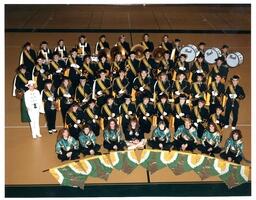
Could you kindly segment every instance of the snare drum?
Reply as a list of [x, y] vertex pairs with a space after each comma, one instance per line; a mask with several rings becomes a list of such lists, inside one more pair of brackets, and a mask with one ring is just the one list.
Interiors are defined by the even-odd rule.
[[228, 66], [233, 68], [239, 66], [237, 65], [241, 65], [243, 62], [243, 55], [239, 52], [234, 52], [236, 53], [232, 53], [228, 54], [227, 59], [226, 61]]
[[191, 62], [195, 60], [198, 50], [196, 46], [192, 44], [190, 44], [186, 46], [181, 49], [180, 54], [181, 56], [181, 54], [185, 54], [187, 56], [185, 61], [187, 62]]
[[214, 61], [219, 57], [221, 57], [222, 53], [221, 55], [221, 50], [215, 47], [208, 49], [205, 51], [204, 57], [207, 63], [209, 64], [213, 64], [217, 61]]

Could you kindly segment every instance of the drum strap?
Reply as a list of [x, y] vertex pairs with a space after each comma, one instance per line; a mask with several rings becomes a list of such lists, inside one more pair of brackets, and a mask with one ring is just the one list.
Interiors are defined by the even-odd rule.
[[196, 118], [202, 120], [202, 118], [200, 114], [198, 106], [195, 106], [194, 109], [194, 111]]
[[85, 63], [83, 63], [83, 67], [92, 75], [94, 75], [94, 74], [90, 67]]
[[27, 50], [25, 50], [23, 51], [26, 57], [34, 64], [35, 62], [33, 58], [31, 56]]
[[158, 80], [157, 83], [158, 81], [159, 90], [160, 88], [161, 92], [165, 91], [165, 88], [162, 82], [163, 81]]
[[103, 107], [103, 108], [109, 117], [111, 117], [112, 113], [108, 106], [106, 105], [108, 104], [104, 104]]
[[28, 80], [26, 79], [22, 73], [18, 73], [18, 77], [22, 80], [23, 83], [27, 84]]
[[58, 62], [57, 64], [55, 61], [51, 61], [50, 63], [54, 68], [56, 70], [60, 69], [59, 68]]
[[164, 50], [168, 51], [168, 49], [165, 44], [166, 43], [162, 42], [162, 46]]
[[128, 58], [128, 63], [130, 67], [131, 70], [136, 77], [137, 73], [135, 69], [131, 60], [129, 59]]

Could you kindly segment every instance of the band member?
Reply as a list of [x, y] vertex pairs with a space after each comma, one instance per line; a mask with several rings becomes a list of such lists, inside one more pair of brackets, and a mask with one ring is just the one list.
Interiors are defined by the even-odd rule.
[[42, 135], [40, 133], [39, 116], [39, 112], [42, 100], [41, 97], [40, 92], [36, 89], [35, 88], [35, 82], [31, 80], [30, 79], [26, 85], [27, 88], [28, 86], [28, 90], [25, 92], [24, 97], [25, 103], [28, 113], [30, 119], [30, 123], [32, 134], [33, 139], [36, 139], [36, 137], [42, 137]]
[[57, 138], [57, 143], [56, 141], [55, 149], [58, 159], [62, 161], [62, 162], [66, 160], [72, 160], [79, 159], [79, 142], [76, 140], [71, 136], [70, 135], [69, 130], [65, 128], [59, 130]]
[[123, 140], [123, 134], [122, 134], [120, 129], [115, 119], [110, 119], [110, 120], [107, 127], [104, 131], [104, 140], [103, 144], [104, 148], [108, 149], [109, 151], [112, 150], [117, 150], [115, 151], [123, 150], [126, 145], [126, 144]]
[[108, 121], [112, 119], [116, 119], [117, 120], [118, 115], [119, 117], [119, 109], [118, 105], [114, 102], [114, 100], [113, 96], [108, 96], [107, 101], [102, 107], [101, 110], [101, 116], [104, 120], [104, 127], [106, 127], [108, 123]]
[[109, 44], [106, 40], [106, 36], [105, 35], [101, 35], [99, 38], [99, 40], [96, 44], [95, 50], [95, 54], [98, 55], [99, 51], [102, 50], [111, 48], [109, 46]]
[[66, 67], [66, 65], [64, 61], [60, 59], [60, 56], [58, 52], [54, 52], [53, 54], [53, 58], [50, 62], [50, 69], [49, 71], [52, 76], [53, 84], [55, 88], [58, 88], [60, 86], [62, 79], [64, 75], [64, 70]]
[[69, 68], [65, 71], [69, 71], [65, 75], [69, 77], [72, 83], [72, 85], [75, 89], [79, 83], [79, 80], [82, 73], [81, 68], [82, 70], [83, 63], [82, 59], [77, 55], [77, 49], [73, 48], [70, 52], [71, 55], [68, 56], [67, 67]]
[[159, 123], [159, 121], [164, 121], [167, 127], [169, 127], [170, 115], [171, 117], [172, 112], [172, 108], [170, 104], [168, 102], [168, 98], [166, 94], [162, 94], [159, 98], [159, 102], [156, 103], [156, 109], [157, 119], [157, 123]]
[[204, 61], [204, 54], [200, 53], [199, 53], [196, 60], [195, 60], [193, 65], [190, 70], [190, 77], [192, 72], [192, 80], [190, 81], [196, 82], [196, 74], [201, 73], [205, 76], [207, 76], [209, 72], [209, 68], [208, 64]]
[[205, 99], [207, 88], [208, 90], [206, 83], [204, 82], [204, 78], [203, 74], [199, 73], [198, 75], [197, 73], [197, 79], [196, 77], [197, 82], [194, 82], [191, 86], [191, 90], [192, 102], [193, 106], [197, 105], [198, 103], [199, 98], [203, 98]]
[[222, 106], [217, 106], [216, 109], [215, 113], [211, 114], [210, 119], [209, 117], [209, 122], [211, 122], [215, 124], [217, 128], [217, 130], [221, 133], [222, 130], [225, 124], [225, 118], [222, 113], [223, 113], [224, 110]]
[[106, 77], [106, 71], [104, 70], [100, 70], [99, 75], [100, 73], [100, 78], [99, 78], [94, 81], [93, 88], [93, 94], [92, 98], [96, 100], [97, 100], [97, 104], [100, 108], [104, 103], [105, 105], [107, 98], [108, 94], [109, 96], [112, 92], [112, 88], [111, 81], [107, 78]]
[[119, 76], [114, 79], [113, 82], [113, 91], [115, 98], [115, 102], [116, 102], [118, 106], [125, 102], [124, 95], [127, 94], [131, 94], [131, 86], [128, 80], [128, 78], [126, 78], [125, 71], [125, 69], [120, 69], [119, 74]]
[[24, 96], [25, 91], [27, 91], [28, 87], [27, 89], [26, 85], [31, 78], [31, 73], [27, 72], [26, 70], [26, 66], [23, 64], [17, 68], [15, 77], [13, 83], [13, 96], [14, 96], [19, 99], [20, 99], [21, 107], [20, 105], [21, 117], [21, 122], [30, 122], [30, 121], [27, 110], [25, 105]]
[[170, 59], [170, 53], [169, 51], [165, 51], [163, 56], [163, 60], [162, 58], [161, 61], [159, 65], [159, 69], [160, 71], [164, 71], [164, 70], [168, 72], [169, 73], [171, 73], [173, 65], [172, 61]]
[[186, 73], [181, 71], [177, 73], [177, 80], [174, 81], [172, 85], [172, 90], [171, 90], [174, 94], [174, 96], [172, 95], [175, 99], [175, 103], [178, 103], [179, 101], [179, 96], [182, 94], [186, 95], [184, 96], [189, 96], [190, 94], [190, 87], [191, 87], [189, 83], [186, 79]]
[[228, 98], [227, 101], [226, 106], [226, 110], [225, 114], [226, 122], [225, 128], [228, 128], [229, 124], [229, 122], [231, 111], [233, 115], [232, 127], [232, 130], [235, 130], [236, 128], [238, 118], [239, 106], [239, 101], [244, 99], [245, 98], [245, 94], [243, 88], [239, 85], [239, 81], [240, 77], [238, 75], [234, 75], [231, 80], [231, 83], [227, 88], [225, 93]]
[[139, 76], [134, 79], [133, 83], [133, 87], [136, 92], [136, 103], [137, 105], [142, 102], [143, 97], [146, 95], [150, 97], [153, 102], [153, 81], [151, 77], [149, 76], [148, 75], [148, 69], [145, 67], [141, 67]]
[[242, 139], [242, 135], [240, 130], [239, 129], [233, 130], [232, 131], [229, 138], [226, 141], [224, 150], [226, 150], [220, 154], [221, 158], [230, 162], [234, 162], [238, 164], [242, 161], [242, 158], [244, 146]]
[[206, 108], [205, 107], [205, 100], [202, 98], [201, 97], [198, 101], [198, 105], [193, 107], [192, 112], [192, 120], [194, 124], [197, 129], [197, 134], [199, 138], [201, 138], [204, 132], [208, 125], [209, 113], [208, 109]]
[[225, 44], [224, 44], [221, 49], [222, 56], [225, 58], [225, 61], [229, 53], [228, 50], [229, 50], [229, 46]]
[[82, 57], [83, 59], [83, 56], [87, 55], [91, 55], [91, 50], [90, 45], [87, 41], [87, 37], [85, 35], [81, 35], [79, 38], [79, 42], [77, 46], [78, 51], [78, 55]]
[[197, 132], [196, 128], [192, 126], [192, 123], [190, 118], [186, 118], [185, 121], [184, 125], [179, 126], [179, 128], [175, 132], [174, 136], [174, 140], [173, 144], [174, 146], [174, 150], [189, 151], [193, 152], [193, 151], [197, 146], [197, 144], [199, 140], [197, 136]]
[[179, 72], [183, 72], [187, 75], [189, 71], [189, 66], [187, 62], [185, 61], [187, 56], [186, 54], [181, 54], [178, 58], [175, 64], [173, 73], [172, 80], [175, 80], [176, 78], [176, 74]]
[[115, 59], [114, 60], [111, 64], [111, 76], [112, 78], [116, 78], [117, 77], [120, 70], [123, 69], [121, 70], [126, 70], [125, 66], [125, 62], [123, 61], [122, 60], [121, 53], [119, 52], [114, 55]]
[[101, 146], [100, 145], [96, 143], [96, 137], [94, 133], [90, 128], [90, 126], [86, 125], [85, 125], [80, 133], [79, 138], [80, 147], [80, 151], [84, 156], [87, 155], [101, 155], [101, 153], [99, 151]]
[[44, 105], [45, 115], [47, 123], [48, 131], [49, 134], [56, 133], [57, 131], [55, 126], [56, 118], [56, 105], [57, 107], [56, 100], [56, 95], [57, 95], [52, 83], [53, 82], [49, 79], [48, 78], [45, 82], [45, 86], [41, 94]]
[[43, 58], [44, 59], [46, 64], [48, 64], [49, 60], [52, 59], [52, 52], [48, 47], [48, 42], [46, 41], [42, 41], [40, 45], [40, 49], [38, 53], [38, 56]]
[[38, 90], [41, 92], [43, 90], [44, 86], [44, 81], [49, 78], [50, 72], [49, 74], [49, 69], [48, 65], [44, 64], [45, 62], [44, 57], [40, 56], [38, 56], [36, 65], [34, 66], [32, 76], [33, 77], [32, 79], [36, 82]]
[[138, 121], [136, 117], [135, 117], [131, 119], [129, 125], [127, 129], [123, 129], [125, 134], [125, 141], [128, 148], [128, 150], [135, 149], [144, 149], [145, 145], [146, 145], [147, 141], [144, 137], [144, 133], [140, 129]]
[[160, 45], [165, 51], [172, 52], [173, 46], [172, 42], [169, 41], [169, 36], [168, 35], [164, 35], [162, 39], [162, 41]]
[[137, 112], [136, 112], [139, 119], [139, 123], [142, 131], [144, 133], [149, 133], [151, 129], [152, 124], [153, 116], [155, 113], [154, 107], [152, 103], [149, 102], [149, 98], [146, 94], [143, 98], [142, 104], [141, 102], [137, 107]]
[[108, 78], [110, 74], [111, 66], [110, 64], [107, 60], [107, 56], [103, 54], [102, 53], [99, 57], [98, 67], [97, 70], [98, 74], [99, 74], [101, 70], [105, 70], [106, 71], [106, 75]]
[[150, 41], [149, 34], [145, 33], [143, 36], [143, 41], [141, 42], [141, 46], [142, 44], [147, 50], [148, 48], [149, 52], [153, 52], [154, 48], [154, 45], [152, 41]]
[[191, 112], [189, 107], [186, 103], [186, 96], [183, 94], [182, 93], [179, 97], [179, 102], [175, 104], [174, 109], [175, 122], [174, 121], [175, 132], [178, 128], [178, 127], [184, 124], [184, 121], [186, 117], [190, 117], [191, 116]]
[[73, 103], [66, 114], [66, 118], [65, 121], [68, 128], [71, 136], [78, 140], [79, 136], [79, 134], [83, 128], [83, 126], [85, 122], [85, 118], [84, 114], [82, 110], [77, 102], [76, 102], [74, 103]]
[[88, 83], [86, 83], [86, 77], [82, 76], [80, 78], [80, 82], [76, 89], [75, 90], [75, 101], [79, 103], [79, 104], [83, 111], [85, 108], [87, 103], [90, 99], [92, 94], [92, 89]]
[[177, 38], [176, 38], [174, 42], [173, 48], [171, 52], [171, 59], [173, 62], [174, 64], [177, 60], [177, 58], [178, 58], [182, 47], [181, 46], [181, 40]]
[[210, 101], [210, 112], [211, 114], [215, 112], [216, 108], [217, 107], [222, 105], [222, 99], [225, 92], [225, 86], [221, 81], [222, 78], [220, 74], [218, 72], [215, 77], [215, 81], [211, 83], [209, 87]]
[[130, 122], [131, 118], [137, 117], [136, 116], [136, 107], [135, 103], [131, 102], [131, 96], [127, 94], [124, 95], [125, 102], [120, 105], [119, 108], [119, 113], [122, 117], [122, 130], [124, 131], [128, 129], [128, 126]]
[[125, 35], [121, 34], [123, 35], [120, 35], [118, 40], [120, 40], [114, 45], [116, 46], [120, 46], [122, 48], [123, 52], [121, 52], [122, 56], [125, 56], [122, 58], [124, 58], [129, 55], [130, 51], [130, 46], [128, 42], [124, 40], [126, 39]]
[[225, 62], [225, 58], [223, 56], [216, 58], [216, 63], [213, 67], [209, 75], [208, 86], [211, 82], [211, 80], [215, 80], [214, 79], [216, 75], [216, 74], [220, 74], [222, 78], [222, 82], [225, 82], [228, 74], [229, 70], [228, 66], [224, 64]]
[[95, 100], [94, 99], [90, 99], [88, 102], [88, 106], [84, 109], [85, 119], [86, 123], [90, 126], [91, 129], [95, 134], [97, 137], [100, 133], [100, 128], [99, 123], [100, 109], [96, 104]]
[[134, 51], [131, 51], [129, 55], [129, 57], [126, 61], [126, 64], [125, 64], [127, 71], [127, 77], [129, 81], [130, 84], [132, 84], [134, 79], [138, 76], [140, 62], [136, 59], [136, 56]]
[[62, 115], [63, 122], [65, 125], [65, 119], [67, 111], [73, 102], [74, 91], [71, 83], [68, 77], [63, 77], [63, 78], [62, 82], [60, 86], [57, 90], [57, 95], [60, 100], [61, 113]]
[[33, 68], [36, 62], [36, 57], [37, 59], [36, 53], [32, 48], [32, 46], [30, 42], [26, 42], [23, 46], [22, 52], [21, 52], [20, 56], [20, 60], [19, 64], [21, 65], [25, 65], [27, 67], [27, 71], [31, 73], [32, 73]]
[[149, 72], [149, 73], [152, 78], [156, 78], [155, 77], [157, 74], [157, 68], [158, 64], [155, 61], [151, 56], [151, 54], [149, 50], [150, 49], [146, 49], [144, 52], [144, 57], [141, 61], [140, 64], [140, 68], [146, 68]]
[[95, 77], [97, 73], [97, 69], [95, 64], [91, 62], [91, 57], [89, 55], [85, 55], [84, 58], [82, 69], [82, 75], [86, 77], [87, 80], [91, 87], [93, 86], [93, 83], [95, 79]]
[[64, 61], [67, 59], [68, 55], [65, 44], [64, 45], [64, 40], [62, 39], [60, 39], [57, 44], [58, 45], [54, 48], [53, 52], [56, 53], [58, 53], [60, 55], [60, 59]]
[[148, 144], [154, 149], [169, 150], [170, 150], [171, 146], [171, 141], [170, 143], [171, 135], [170, 131], [168, 127], [165, 123], [164, 121], [159, 121], [157, 128], [153, 130], [151, 139], [148, 140]]
[[221, 142], [220, 137], [221, 137], [219, 132], [218, 131], [216, 126], [214, 123], [210, 123], [209, 126], [209, 128], [204, 131], [201, 141], [201, 145], [198, 146], [198, 149], [204, 154], [206, 154], [215, 157], [215, 155], [213, 155], [221, 152], [220, 143]]
[[200, 42], [198, 45], [198, 49], [199, 53], [200, 55], [200, 53], [204, 55], [205, 51], [205, 49], [206, 43], [204, 42]]
[[167, 71], [162, 71], [159, 75], [159, 77], [157, 81], [155, 82], [154, 87], [154, 96], [155, 100], [157, 100], [159, 96], [165, 94], [167, 95], [167, 100], [168, 98], [172, 88], [172, 84], [168, 79], [166, 72]]

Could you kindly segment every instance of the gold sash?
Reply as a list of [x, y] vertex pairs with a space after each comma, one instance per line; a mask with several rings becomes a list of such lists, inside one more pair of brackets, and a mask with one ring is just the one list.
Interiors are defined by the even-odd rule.
[[169, 64], [169, 61], [165, 61], [163, 58], [161, 61], [165, 67], [166, 66]]
[[71, 111], [67, 112], [67, 113], [74, 122], [76, 123], [77, 119], [77, 117], [72, 113], [74, 112], [69, 112]]
[[126, 114], [128, 114], [129, 110], [128, 111], [128, 106], [124, 103], [123, 102], [122, 107], [123, 109]]
[[174, 61], [175, 61], [176, 57], [175, 52], [176, 54], [176, 48], [174, 48], [171, 53], [171, 60]]
[[144, 115], [146, 116], [146, 112], [147, 113], [145, 108], [142, 102], [139, 106], [139, 107], [143, 114]]
[[145, 65], [147, 67], [151, 69], [152, 68], [150, 64], [149, 63], [146, 58], [143, 58], [143, 62]]
[[87, 92], [86, 94], [82, 86], [79, 84], [79, 86], [77, 88], [80, 93], [83, 97], [87, 97]]
[[165, 90], [165, 88], [162, 82], [163, 81], [158, 80], [158, 82], [157, 80], [159, 88], [161, 91], [162, 92], [166, 91]]
[[168, 51], [168, 49], [163, 41], [161, 44], [164, 50]]
[[92, 75], [94, 75], [94, 74], [90, 67], [85, 63], [83, 63], [83, 67]]
[[179, 81], [177, 79], [175, 82], [176, 89], [180, 92], [181, 91], [181, 87]]
[[44, 90], [44, 94], [45, 93], [47, 97], [51, 97], [54, 96], [53, 93], [50, 92], [46, 90]]
[[34, 64], [35, 64], [35, 62], [33, 58], [31, 56], [27, 50], [25, 50], [23, 51], [26, 57]]
[[197, 95], [198, 93], [200, 96], [201, 92], [199, 88], [197, 83], [194, 83], [193, 85]]
[[141, 43], [147, 50], [148, 48], [148, 47], [144, 41], [142, 41]]
[[202, 120], [202, 118], [200, 114], [198, 106], [195, 106], [194, 109], [194, 111], [196, 118]]
[[219, 70], [216, 64], [213, 68], [215, 72], [215, 73], [219, 73]]
[[136, 77], [137, 73], [133, 65], [131, 60], [129, 58], [128, 60], [128, 65], [129, 65], [131, 70]]
[[118, 87], [122, 90], [126, 89], [125, 88], [125, 86], [123, 86], [123, 85], [120, 78], [118, 78], [120, 77], [116, 78], [116, 80]]
[[98, 84], [102, 91], [103, 91], [107, 94], [109, 95], [109, 90], [108, 90], [100, 79], [98, 79], [96, 80]]
[[64, 93], [65, 95], [67, 91], [68, 93], [68, 90], [62, 87], [59, 87], [59, 88], [64, 96]]
[[105, 69], [104, 68], [102, 63], [100, 62], [102, 61], [98, 62], [98, 65], [101, 70]]
[[163, 106], [162, 106], [161, 102], [158, 102], [157, 105], [157, 107], [161, 114], [164, 112]]
[[[47, 77], [44, 73], [40, 73], [43, 78], [43, 79], [47, 79]], [[38, 72], [39, 71], [41, 70], [41, 67], [38, 65], [35, 66]]]
[[103, 107], [103, 108], [109, 117], [112, 117], [112, 113], [108, 106], [106, 105], [108, 104], [104, 104]]
[[[70, 58], [68, 58], [71, 64], [76, 64], [76, 59], [75, 62], [71, 56], [68, 57]], [[79, 70], [80, 69], [74, 68], [77, 73], [79, 74], [83, 73]]]
[[221, 127], [216, 123], [217, 119], [217, 118], [216, 114], [212, 114], [211, 116], [212, 120], [216, 126], [219, 132], [221, 131]]
[[121, 43], [122, 42], [118, 42], [117, 45], [124, 49], [126, 55], [128, 55], [128, 53], [126, 49], [125, 49]]
[[216, 82], [212, 82], [212, 90], [213, 88], [214, 92], [218, 92], [217, 85], [216, 87]]
[[86, 109], [86, 111], [88, 115], [91, 119], [94, 119], [95, 115], [94, 117], [94, 114], [88, 106]]
[[17, 74], [20, 79], [21, 79], [23, 83], [27, 84], [28, 82], [28, 81], [24, 76], [22, 73], [19, 73]]
[[116, 67], [117, 69], [115, 71], [119, 70], [120, 68], [116, 61], [114, 63], [113, 61], [113, 66], [114, 64], [113, 68]]
[[56, 69], [54, 70], [58, 70], [59, 68], [58, 62], [57, 64], [56, 62], [52, 60], [51, 62], [50, 60], [50, 64]]
[[230, 84], [229, 87], [230, 91], [232, 94], [236, 94], [235, 90], [232, 84]]
[[182, 113], [181, 110], [180, 104], [178, 103], [179, 104], [175, 104], [175, 107], [178, 114]]
[[203, 66], [199, 65], [198, 61], [195, 61], [195, 65], [197, 69], [202, 69], [202, 67]]

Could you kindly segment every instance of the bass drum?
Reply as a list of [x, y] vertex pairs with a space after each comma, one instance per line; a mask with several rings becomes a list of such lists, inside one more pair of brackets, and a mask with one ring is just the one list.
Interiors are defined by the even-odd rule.
[[181, 54], [185, 54], [187, 56], [185, 61], [187, 62], [191, 62], [195, 60], [198, 50], [196, 46], [192, 44], [190, 44], [188, 45], [183, 47], [180, 52], [180, 56]]
[[226, 61], [228, 66], [232, 68], [236, 67], [242, 64], [244, 59], [243, 55], [239, 52], [234, 52], [236, 53], [232, 53], [228, 54]]
[[219, 57], [221, 57], [222, 53], [221, 55], [221, 50], [215, 47], [208, 49], [205, 51], [204, 57], [206, 61], [208, 64], [213, 64], [217, 62], [215, 60]]

